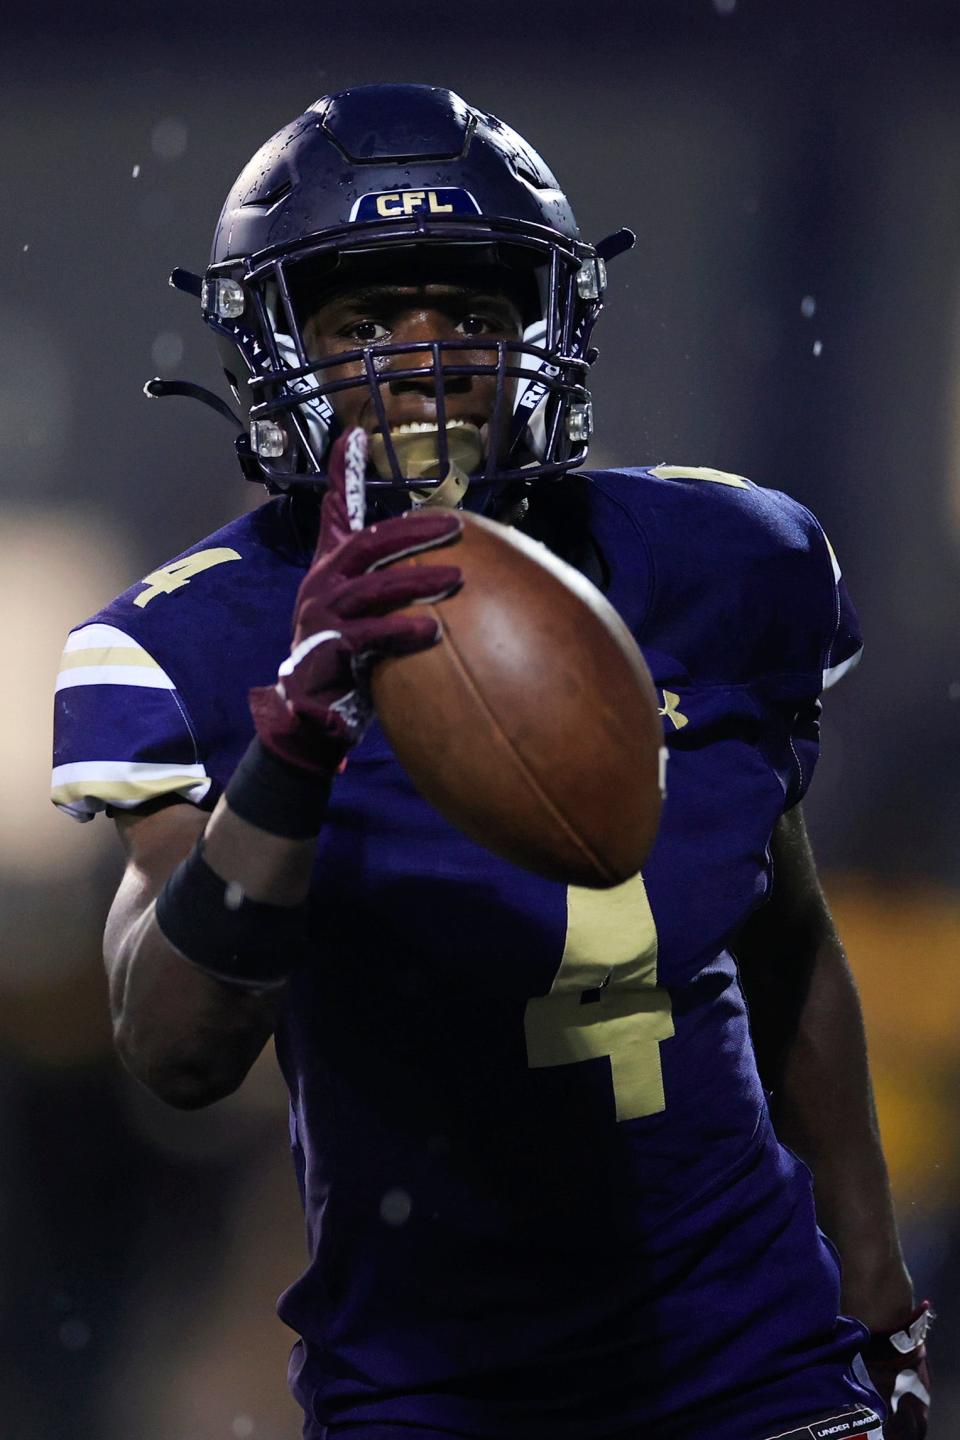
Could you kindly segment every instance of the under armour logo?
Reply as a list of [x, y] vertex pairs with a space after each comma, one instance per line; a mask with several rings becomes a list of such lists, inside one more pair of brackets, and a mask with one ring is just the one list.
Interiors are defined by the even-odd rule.
[[658, 715], [669, 718], [673, 724], [675, 730], [679, 730], [689, 723], [689, 718], [678, 710], [680, 699], [678, 694], [663, 689], [662, 693], [664, 702], [663, 707], [658, 709]]

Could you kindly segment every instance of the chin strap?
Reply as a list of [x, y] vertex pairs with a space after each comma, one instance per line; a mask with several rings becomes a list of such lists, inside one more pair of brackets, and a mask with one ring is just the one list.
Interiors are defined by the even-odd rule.
[[446, 478], [428, 489], [409, 488], [407, 493], [414, 509], [419, 509], [431, 506], [454, 509], [461, 507], [470, 482], [469, 477], [455, 465], [451, 464]]
[[195, 399], [200, 401], [235, 425], [238, 430], [244, 430], [242, 423], [233, 410], [219, 397], [205, 388], [191, 382], [175, 380], [164, 380], [156, 376], [143, 385], [143, 393], [149, 398], [165, 398], [169, 396], [181, 396]]
[[203, 282], [202, 277], [181, 267], [175, 267], [168, 278], [168, 283], [171, 287], [200, 299], [202, 295]]
[[607, 262], [632, 248], [636, 242], [636, 234], [628, 228], [624, 227], [597, 242], [595, 249], [598, 257]]
[[[274, 494], [279, 490], [265, 476], [250, 446], [250, 438], [242, 421], [225, 401], [204, 387], [191, 382], [154, 377], [144, 384], [143, 393], [151, 399], [179, 396], [197, 400], [230, 422], [238, 432], [234, 443], [241, 469], [246, 479], [262, 484]], [[176, 267], [168, 277], [170, 286], [199, 300], [202, 295], [203, 282], [202, 277], [181, 267]]]

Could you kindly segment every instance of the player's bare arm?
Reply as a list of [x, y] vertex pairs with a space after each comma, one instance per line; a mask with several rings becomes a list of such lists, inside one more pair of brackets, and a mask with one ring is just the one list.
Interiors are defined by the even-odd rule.
[[896, 1391], [897, 1409], [890, 1435], [918, 1435], [929, 1397], [924, 1340], [930, 1316], [928, 1304], [918, 1307], [902, 1254], [869, 1073], [866, 1038], [857, 987], [819, 879], [801, 805], [782, 816], [773, 838], [774, 888], [772, 900], [749, 920], [737, 949], [762, 1076], [771, 1093], [771, 1106], [778, 1134], [812, 1169], [819, 1224], [836, 1245], [842, 1261], [841, 1307], [869, 1327], [872, 1337], [864, 1355], [872, 1380], [889, 1406]]
[[217, 980], [179, 955], [157, 927], [154, 900], [166, 881], [203, 833], [210, 864], [225, 881], [241, 885], [253, 898], [278, 905], [300, 905], [308, 887], [313, 845], [256, 832], [221, 801], [212, 818], [185, 802], [146, 814], [117, 815], [117, 827], [127, 858], [125, 872], [108, 917], [103, 943], [116, 1045], [128, 1069], [162, 1099], [173, 1105], [192, 1108], [213, 1102], [237, 1089], [271, 1033], [284, 996], [276, 991], [259, 994]]
[[865, 1034], [857, 988], [819, 880], [800, 805], [782, 816], [773, 838], [774, 890], [771, 902], [748, 923], [739, 952], [764, 1079], [772, 1091], [773, 1114], [779, 1136], [812, 1168], [820, 1223], [839, 1249], [843, 1264], [843, 1305], [875, 1330], [888, 1329], [900, 1323], [913, 1306], [912, 1286], [902, 1258], [870, 1081]]

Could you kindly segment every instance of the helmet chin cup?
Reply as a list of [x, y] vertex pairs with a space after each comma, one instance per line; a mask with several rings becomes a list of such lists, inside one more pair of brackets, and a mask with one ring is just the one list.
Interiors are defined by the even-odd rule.
[[[464, 422], [449, 422], [446, 427], [446, 466], [443, 459], [439, 427], [432, 425], [423, 425], [413, 429], [391, 429], [389, 437], [402, 479], [439, 481], [452, 468], [467, 477], [479, 468], [484, 457], [484, 439], [478, 426]], [[378, 430], [370, 438], [370, 458], [378, 476], [385, 480], [396, 479], [385, 435]]]
[[[480, 468], [484, 456], [485, 440], [480, 428], [468, 422], [454, 421], [446, 425], [446, 465], [443, 459], [439, 427], [425, 424], [409, 430], [390, 431], [390, 439], [397, 465], [404, 480], [429, 480], [432, 484], [407, 489], [412, 508], [432, 507], [457, 508], [462, 505], [470, 483], [470, 474]], [[387, 480], [395, 478], [384, 433], [377, 431], [370, 438], [370, 460], [379, 478]]]

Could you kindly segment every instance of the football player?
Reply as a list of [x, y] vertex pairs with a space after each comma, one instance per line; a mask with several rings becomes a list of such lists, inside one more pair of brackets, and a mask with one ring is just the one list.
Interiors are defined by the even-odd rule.
[[[241, 174], [225, 204], [204, 278], [174, 272], [215, 333], [236, 405], [240, 465], [274, 497], [155, 571], [69, 635], [59, 682], [53, 800], [81, 821], [104, 809], [116, 819], [128, 860], [104, 939], [117, 1046], [131, 1072], [172, 1105], [203, 1106], [236, 1089], [272, 1032], [289, 1089], [293, 1156], [308, 1225], [308, 1266], [279, 1302], [298, 1338], [289, 1373], [310, 1440], [613, 1440], [767, 1440], [771, 1437], [923, 1437], [926, 1418], [925, 1305], [917, 1308], [900, 1252], [872, 1105], [858, 999], [817, 880], [800, 808], [817, 756], [819, 692], [855, 663], [861, 642], [835, 557], [816, 520], [798, 503], [725, 472], [676, 466], [580, 472], [590, 436], [591, 331], [603, 304], [607, 263], [631, 243], [628, 231], [587, 245], [552, 172], [516, 132], [442, 88], [366, 86], [322, 99], [270, 140]], [[608, 892], [578, 890], [520, 871], [453, 830], [412, 788], [371, 713], [367, 681], [376, 660], [444, 642], [421, 602], [454, 594], [462, 508], [526, 527], [601, 586], [642, 646], [661, 699], [671, 783], [659, 838], [643, 874]], [[765, 1091], [748, 1023], [744, 984], [751, 992]], [[416, 551], [427, 563], [390, 568]]]

